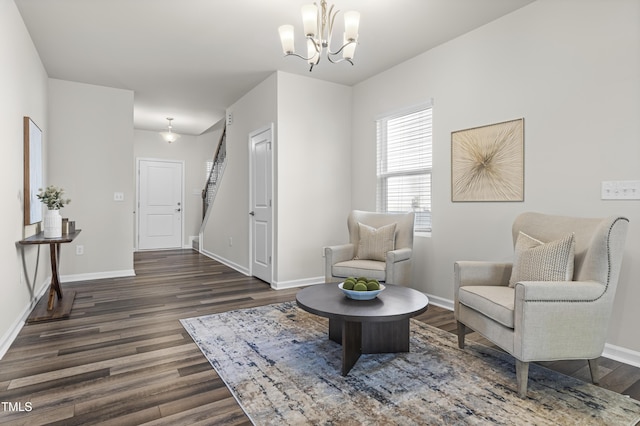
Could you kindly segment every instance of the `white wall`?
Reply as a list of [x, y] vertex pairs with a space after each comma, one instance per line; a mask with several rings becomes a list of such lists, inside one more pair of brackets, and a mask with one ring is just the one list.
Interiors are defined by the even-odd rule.
[[[233, 116], [233, 124], [227, 127], [227, 167], [204, 234], [203, 251], [245, 273], [250, 273], [249, 256], [249, 133], [274, 122], [274, 219], [273, 288], [280, 288], [324, 281], [322, 246], [345, 242], [347, 237], [346, 218], [351, 206], [350, 181], [350, 134], [351, 88], [282, 72], [276, 72], [228, 109]], [[229, 238], [233, 239], [233, 245], [229, 246]]]
[[278, 72], [277, 204], [277, 221], [278, 225], [275, 287], [279, 288], [303, 283], [324, 281], [324, 260], [321, 247], [348, 242], [346, 221], [351, 205], [350, 181], [351, 177], [351, 88], [306, 77]]
[[[375, 117], [384, 112], [434, 98], [433, 232], [431, 238], [416, 238], [413, 287], [443, 299], [453, 300], [453, 264], [455, 260], [512, 259], [512, 245], [510, 229], [514, 216], [524, 211], [538, 211], [565, 215], [590, 216], [625, 215], [631, 220], [623, 269], [607, 343], [640, 352], [640, 340], [635, 329], [637, 306], [640, 297], [640, 201], [601, 201], [600, 186], [603, 180], [640, 180], [640, 2], [633, 0], [600, 1], [594, 0], [538, 0], [530, 5], [459, 38], [438, 47], [355, 86], [353, 106], [353, 163], [369, 165], [352, 175], [353, 208], [375, 209]], [[450, 136], [452, 131], [514, 119], [525, 117], [525, 201], [514, 203], [451, 203]]]
[[[0, 225], [0, 258], [2, 262], [2, 279], [0, 286], [0, 358], [8, 348], [7, 343], [11, 341], [29, 312], [33, 293], [37, 294], [47, 285], [50, 272], [47, 247], [41, 248], [34, 246], [18, 247], [17, 242], [35, 233], [36, 226], [23, 227], [23, 116], [30, 116], [43, 132], [43, 148], [47, 154], [49, 134], [46, 110], [47, 98], [47, 75], [16, 6], [12, 0], [0, 0], [0, 94], [0, 116], [2, 120], [3, 140], [0, 144], [0, 155], [2, 159], [0, 193], [3, 204]], [[45, 164], [45, 184], [47, 179]]]
[[[526, 7], [353, 87], [351, 156], [340, 143], [348, 89], [285, 74], [273, 74], [228, 109], [235, 117], [228, 131], [228, 165], [205, 238], [204, 249], [242, 270], [248, 271], [249, 233], [248, 133], [273, 122], [275, 127], [277, 212], [276, 225], [276, 283], [284, 286], [321, 276], [321, 246], [346, 239], [345, 214], [352, 208], [375, 209], [375, 117], [391, 110], [434, 98], [433, 234], [430, 238], [418, 237], [415, 242], [414, 287], [445, 300], [452, 300], [453, 261], [466, 259], [511, 259], [510, 223], [519, 212], [532, 210], [571, 215], [600, 216], [621, 213], [632, 220], [608, 343], [640, 352], [640, 341], [634, 328], [640, 291], [640, 201], [600, 201], [600, 181], [614, 179], [639, 179], [640, 137], [640, 6], [636, 0], [539, 0]], [[119, 275], [132, 273], [134, 174], [133, 92], [48, 79], [16, 7], [12, 0], [0, 0], [0, 111], [7, 138], [0, 148], [4, 162], [0, 195], [7, 201], [0, 227], [0, 257], [6, 261], [0, 301], [0, 350], [28, 311], [32, 293], [46, 287], [49, 268], [46, 252], [38, 260], [36, 247], [18, 248], [15, 243], [37, 229], [22, 226], [22, 116], [31, 116], [42, 129], [48, 162], [45, 166], [45, 184], [62, 185], [73, 200], [62, 212], [84, 230], [76, 242], [63, 248], [61, 269], [64, 276], [90, 278], [103, 274]], [[525, 201], [521, 203], [451, 203], [450, 198], [450, 132], [520, 117], [525, 117]], [[320, 120], [312, 114], [314, 100], [335, 107], [337, 115]], [[297, 236], [304, 224], [314, 229], [309, 240]], [[309, 104], [300, 103], [300, 93], [309, 90], [314, 93]], [[125, 203], [113, 202], [114, 191], [125, 192]], [[85, 256], [75, 256], [75, 244], [85, 245]], [[298, 179], [313, 190], [303, 191]], [[304, 174], [307, 166], [316, 172]], [[326, 143], [329, 151], [318, 149]], [[350, 190], [343, 187], [351, 179]]]
[[158, 132], [142, 130], [134, 130], [134, 169], [135, 167], [135, 159], [141, 158], [180, 161], [184, 162], [184, 193], [183, 220], [184, 225], [183, 246], [191, 247], [192, 237], [198, 236], [202, 222], [202, 197], [201, 193], [206, 183], [206, 161], [213, 161], [213, 155], [222, 130], [214, 130], [206, 132], [199, 136], [183, 135], [175, 142], [170, 144], [164, 141]]
[[[227, 158], [226, 168], [219, 187], [201, 242], [201, 251], [245, 273], [249, 271], [249, 149], [248, 135], [253, 131], [276, 122], [277, 118], [276, 105], [276, 75], [272, 74], [226, 110], [233, 115], [233, 123], [227, 126], [226, 140]], [[228, 244], [231, 237], [232, 245]]]
[[[62, 215], [76, 222], [76, 227], [83, 230], [73, 243], [61, 245], [61, 277], [63, 281], [67, 280], [133, 275], [133, 203], [135, 195], [133, 159], [133, 92], [129, 91], [54, 79], [49, 79], [49, 151], [47, 161], [49, 168], [49, 183], [63, 187], [67, 196], [73, 201], [61, 210]], [[114, 201], [114, 192], [124, 192], [124, 202]], [[74, 249], [78, 245], [84, 245], [84, 255], [77, 256]]]

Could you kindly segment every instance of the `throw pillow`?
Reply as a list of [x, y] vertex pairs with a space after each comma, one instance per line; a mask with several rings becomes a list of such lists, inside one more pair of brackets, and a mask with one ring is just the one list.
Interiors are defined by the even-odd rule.
[[545, 243], [534, 238], [520, 231], [517, 238], [515, 248], [515, 257], [509, 286], [513, 288], [518, 281], [568, 281], [573, 280], [575, 242], [573, 233], [569, 234], [561, 239]]
[[358, 223], [359, 231], [359, 242], [356, 257], [356, 259], [370, 260], [385, 261], [387, 251], [394, 250], [395, 246], [395, 235], [396, 223], [391, 224], [376, 228], [360, 223]]

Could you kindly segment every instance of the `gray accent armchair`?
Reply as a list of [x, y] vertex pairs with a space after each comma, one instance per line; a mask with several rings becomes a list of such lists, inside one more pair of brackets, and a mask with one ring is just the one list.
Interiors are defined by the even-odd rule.
[[476, 331], [510, 354], [515, 358], [517, 392], [520, 397], [526, 398], [529, 362], [577, 359], [588, 360], [592, 381], [598, 384], [599, 377], [597, 359], [603, 352], [616, 289], [620, 272], [629, 220], [623, 217], [581, 218], [548, 215], [537, 213], [523, 213], [515, 219], [512, 228], [514, 245], [520, 231], [541, 241], [552, 241], [570, 233], [574, 234], [575, 250], [573, 281], [522, 281], [508, 287], [513, 263], [466, 261], [456, 262], [454, 266], [454, 312], [458, 327], [458, 345], [463, 349], [467, 326]]
[[[347, 224], [349, 235], [349, 243], [324, 248], [325, 258], [325, 282], [331, 282], [338, 281], [350, 276], [362, 276], [393, 284], [408, 285], [410, 280], [414, 230], [414, 212], [398, 214], [370, 212], [355, 210], [348, 215]], [[358, 222], [376, 228], [395, 223], [396, 225], [394, 250], [386, 252], [386, 261], [381, 261], [355, 258], [359, 242], [359, 229]]]

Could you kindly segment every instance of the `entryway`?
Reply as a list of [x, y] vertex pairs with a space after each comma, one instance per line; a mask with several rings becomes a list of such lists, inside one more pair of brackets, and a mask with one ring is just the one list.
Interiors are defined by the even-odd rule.
[[183, 220], [183, 163], [179, 161], [162, 160], [138, 159], [137, 164], [138, 187], [137, 192], [137, 248], [140, 250], [182, 248]]

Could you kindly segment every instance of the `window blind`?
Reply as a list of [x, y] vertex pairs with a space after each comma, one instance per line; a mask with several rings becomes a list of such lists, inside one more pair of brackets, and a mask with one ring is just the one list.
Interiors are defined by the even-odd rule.
[[431, 231], [431, 181], [432, 159], [432, 107], [429, 103], [412, 109], [382, 117], [377, 120], [377, 207], [379, 212], [403, 212], [414, 211], [416, 215], [414, 231]]

